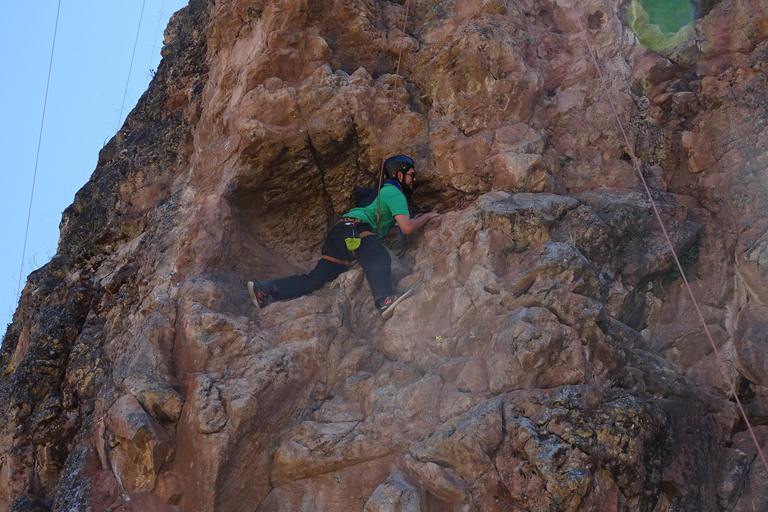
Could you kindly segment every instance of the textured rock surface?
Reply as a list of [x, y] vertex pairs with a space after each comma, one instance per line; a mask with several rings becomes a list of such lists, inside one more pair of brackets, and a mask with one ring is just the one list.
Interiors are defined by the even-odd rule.
[[[659, 54], [644, 48], [623, 21], [643, 3], [533, 0], [415, 0], [403, 35], [404, 1], [194, 0], [169, 23], [158, 74], [124, 126], [100, 153], [96, 171], [62, 218], [59, 250], [50, 263], [30, 276], [0, 352], [0, 511], [361, 511], [372, 512], [761, 510], [767, 506], [766, 476], [667, 249], [608, 102], [612, 98], [730, 375], [765, 451], [768, 425], [768, 179], [768, 7], [759, 0], [696, 3], [700, 17]], [[374, 184], [382, 157], [396, 153], [412, 154], [419, 170], [413, 212], [436, 210], [446, 214], [419, 233], [391, 244], [396, 287], [414, 286], [415, 293], [386, 324], [378, 317], [359, 266], [310, 296], [254, 310], [244, 282], [304, 271], [316, 259], [327, 228], [349, 207], [353, 188]], [[611, 86], [603, 88], [580, 32], [583, 24]], [[404, 56], [400, 76], [393, 75], [400, 48]]]

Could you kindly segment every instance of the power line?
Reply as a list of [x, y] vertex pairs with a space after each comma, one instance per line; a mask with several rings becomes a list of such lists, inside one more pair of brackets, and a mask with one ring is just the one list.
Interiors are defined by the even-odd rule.
[[124, 109], [125, 101], [127, 95], [130, 78], [136, 50], [140, 32], [146, 0], [143, 0], [142, 7], [139, 22], [136, 35], [133, 51], [129, 68], [128, 77], [126, 83], [123, 100], [121, 104], [121, 108], [120, 113], [118, 120], [117, 130], [120, 129], [122, 117]]
[[39, 135], [37, 152], [36, 156], [29, 207], [22, 254], [19, 277], [17, 284], [16, 297], [20, 297], [21, 284], [23, 275], [24, 261], [25, 260], [28, 237], [35, 186], [42, 140], [46, 109], [54, 56], [57, 32], [61, 5], [61, 0], [59, 0], [54, 30], [52, 47], [45, 93], [43, 109]]

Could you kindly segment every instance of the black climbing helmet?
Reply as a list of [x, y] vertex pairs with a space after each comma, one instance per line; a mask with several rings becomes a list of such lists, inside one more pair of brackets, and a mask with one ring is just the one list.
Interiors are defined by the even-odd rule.
[[384, 168], [388, 179], [396, 179], [397, 173], [401, 171], [404, 173], [412, 167], [415, 167], [414, 161], [409, 157], [405, 155], [397, 155], [387, 159], [384, 164]]

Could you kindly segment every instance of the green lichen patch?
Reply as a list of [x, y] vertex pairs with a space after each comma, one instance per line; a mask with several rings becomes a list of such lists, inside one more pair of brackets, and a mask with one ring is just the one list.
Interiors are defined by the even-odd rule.
[[670, 51], [682, 45], [688, 38], [692, 30], [695, 19], [695, 9], [690, 0], [633, 0], [628, 7], [626, 18], [626, 23], [645, 47], [656, 52], [663, 52]]

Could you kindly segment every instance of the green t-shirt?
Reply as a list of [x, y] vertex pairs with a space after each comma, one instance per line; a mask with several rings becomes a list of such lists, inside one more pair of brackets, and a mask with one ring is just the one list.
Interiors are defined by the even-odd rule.
[[[396, 186], [392, 184], [385, 184], [380, 191], [381, 215], [381, 219], [378, 237], [383, 238], [388, 232], [390, 225], [395, 221], [394, 216], [402, 214], [410, 216], [406, 198], [400, 189]], [[343, 216], [356, 218], [368, 224], [374, 230], [376, 230], [376, 218], [379, 200], [378, 198], [369, 205], [365, 207], [355, 207]]]

